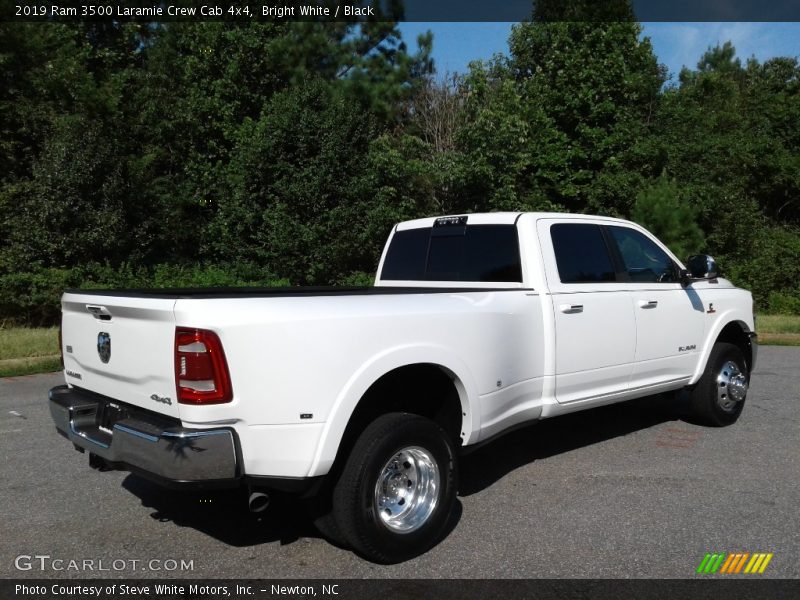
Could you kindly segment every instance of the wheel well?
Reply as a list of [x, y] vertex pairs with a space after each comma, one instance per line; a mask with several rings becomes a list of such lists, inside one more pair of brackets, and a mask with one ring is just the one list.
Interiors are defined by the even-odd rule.
[[749, 329], [746, 324], [738, 321], [734, 321], [727, 324], [722, 330], [717, 338], [716, 342], [725, 342], [733, 344], [739, 347], [743, 354], [747, 363], [748, 370], [752, 370], [752, 350], [750, 338], [748, 335]]
[[370, 386], [360, 400], [349, 420], [337, 453], [336, 464], [347, 457], [357, 438], [367, 425], [381, 415], [392, 412], [406, 412], [429, 418], [438, 424], [450, 437], [454, 446], [460, 446], [463, 420], [464, 416], [460, 399], [453, 375], [442, 367], [432, 364], [415, 364], [398, 368], [385, 374]]

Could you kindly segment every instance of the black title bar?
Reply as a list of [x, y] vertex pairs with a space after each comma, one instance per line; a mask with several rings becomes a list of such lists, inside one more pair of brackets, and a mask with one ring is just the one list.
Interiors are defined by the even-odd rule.
[[594, 580], [588, 579], [450, 580], [446, 579], [330, 580], [196, 580], [182, 579], [166, 580], [76, 579], [0, 580], [0, 597], [6, 600], [55, 600], [99, 598], [105, 600], [153, 599], [158, 600], [271, 600], [282, 598], [328, 600], [373, 600], [377, 597], [394, 599], [481, 600], [494, 597], [547, 599], [593, 599], [646, 598], [656, 600], [680, 600], [693, 598], [735, 600], [790, 600], [800, 597], [800, 581], [736, 577], [727, 579], [714, 578], [687, 580]]
[[[196, 1], [184, 0], [163, 1], [159, 0], [81, 0], [0, 0], [0, 21], [90, 21], [125, 20], [169, 22], [174, 21], [202, 22], [207, 21], [339, 21], [388, 20], [426, 22], [517, 22], [531, 19], [534, 4], [532, 0], [358, 0], [257, 0], [250, 2], [243, 0]], [[631, 0], [632, 17], [641, 22], [717, 22], [721, 21], [782, 22], [800, 21], [800, 0]], [[553, 0], [538, 0], [556, 9], [545, 11], [551, 20], [580, 21], [598, 21], [615, 20], [626, 0], [577, 0], [558, 3]]]

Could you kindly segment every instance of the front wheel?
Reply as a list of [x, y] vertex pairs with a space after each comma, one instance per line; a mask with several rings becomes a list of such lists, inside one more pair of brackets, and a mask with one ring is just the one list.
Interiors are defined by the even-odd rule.
[[749, 385], [749, 371], [743, 354], [739, 347], [729, 343], [719, 342], [713, 347], [704, 373], [696, 385], [690, 392], [690, 405], [693, 416], [706, 425], [723, 426], [733, 424], [738, 419], [743, 409]]
[[450, 438], [435, 422], [419, 416], [405, 413], [390, 413], [377, 418], [361, 434], [348, 458], [333, 494], [333, 511], [339, 530], [353, 549], [368, 559], [382, 563], [394, 563], [409, 559], [427, 550], [439, 541], [444, 532], [456, 500], [457, 480], [457, 458]]

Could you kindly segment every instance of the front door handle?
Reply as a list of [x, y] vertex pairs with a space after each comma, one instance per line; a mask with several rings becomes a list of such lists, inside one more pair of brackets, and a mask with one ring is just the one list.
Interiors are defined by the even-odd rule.
[[583, 312], [583, 304], [563, 304], [559, 306], [559, 310], [564, 313], [568, 314], [579, 313]]
[[656, 308], [658, 304], [659, 303], [655, 300], [645, 301], [647, 300], [639, 300], [638, 304], [640, 308], [649, 309]]

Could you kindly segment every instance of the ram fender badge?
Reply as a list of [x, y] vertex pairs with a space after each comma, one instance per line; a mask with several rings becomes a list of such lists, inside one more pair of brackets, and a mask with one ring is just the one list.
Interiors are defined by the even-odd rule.
[[97, 340], [97, 349], [100, 360], [104, 363], [108, 363], [110, 359], [111, 353], [111, 345], [110, 334], [106, 332], [99, 332]]

